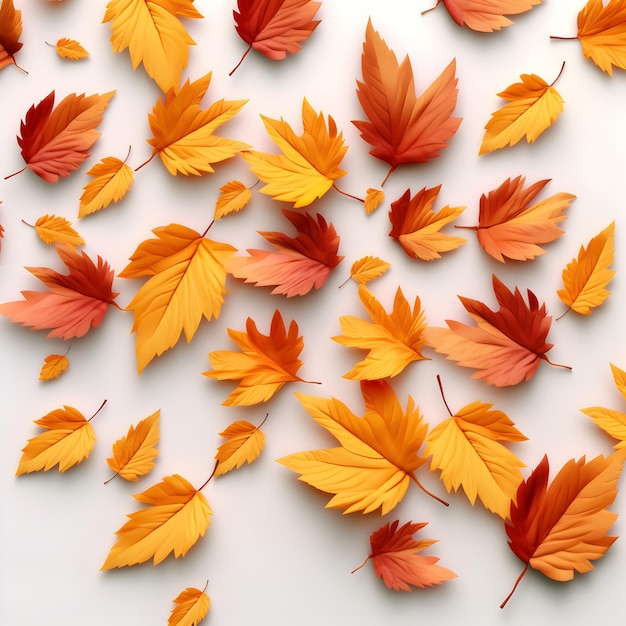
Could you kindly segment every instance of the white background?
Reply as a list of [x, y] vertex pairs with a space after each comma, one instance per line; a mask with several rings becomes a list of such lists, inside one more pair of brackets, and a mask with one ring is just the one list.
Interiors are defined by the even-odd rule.
[[[368, 254], [383, 257], [393, 268], [370, 288], [388, 310], [399, 285], [411, 303], [419, 294], [429, 324], [442, 326], [445, 319], [469, 320], [456, 295], [480, 299], [495, 308], [490, 278], [494, 272], [511, 288], [532, 289], [555, 317], [564, 310], [555, 292], [561, 285], [561, 270], [587, 241], [616, 219], [616, 275], [609, 300], [588, 318], [571, 313], [551, 327], [551, 360], [573, 366], [572, 372], [542, 364], [532, 381], [501, 390], [469, 378], [472, 372], [428, 351], [433, 360], [414, 363], [391, 382], [403, 406], [411, 393], [431, 427], [447, 417], [435, 379], [440, 373], [452, 410], [478, 399], [506, 412], [529, 440], [511, 447], [531, 470], [548, 453], [552, 476], [568, 459], [610, 453], [612, 444], [579, 409], [593, 405], [626, 409], [612, 381], [609, 362], [626, 369], [623, 265], [624, 157], [626, 82], [622, 70], [610, 78], [583, 57], [578, 41], [550, 41], [549, 35], [573, 36], [582, 1], [548, 0], [504, 30], [487, 36], [458, 28], [442, 6], [422, 17], [431, 0], [326, 0], [317, 15], [323, 21], [298, 54], [274, 63], [252, 51], [234, 75], [227, 76], [247, 47], [234, 31], [234, 1], [196, 0], [204, 19], [183, 22], [196, 42], [183, 78], [214, 72], [205, 105], [220, 98], [250, 100], [241, 113], [216, 133], [243, 141], [262, 151], [275, 152], [258, 115], [286, 119], [299, 134], [302, 99], [335, 119], [349, 146], [340, 187], [359, 196], [381, 183], [388, 166], [371, 157], [351, 120], [365, 119], [355, 94], [367, 17], [400, 59], [409, 53], [420, 93], [456, 57], [461, 127], [439, 159], [398, 169], [385, 185], [386, 202], [369, 217], [361, 205], [331, 191], [311, 207], [336, 226], [345, 258], [321, 290], [293, 300], [230, 279], [220, 320], [203, 323], [189, 346], [183, 340], [137, 376], [131, 314], [111, 308], [100, 328], [71, 343], [70, 370], [54, 382], [37, 381], [45, 355], [65, 352], [68, 345], [0, 318], [1, 435], [0, 440], [0, 624], [11, 626], [91, 624], [125, 626], [166, 624], [174, 598], [185, 586], [207, 587], [213, 603], [206, 623], [225, 625], [252, 623], [372, 625], [584, 623], [622, 613], [625, 543], [620, 538], [591, 573], [557, 584], [530, 570], [504, 611], [498, 608], [524, 566], [508, 548], [502, 521], [477, 504], [473, 509], [462, 493], [447, 495], [437, 473], [420, 470], [422, 483], [451, 501], [447, 509], [412, 487], [401, 504], [384, 518], [325, 509], [327, 497], [300, 482], [274, 460], [293, 452], [336, 445], [303, 410], [292, 391], [339, 397], [359, 415], [363, 409], [357, 383], [341, 378], [364, 354], [335, 344], [341, 314], [365, 315], [353, 282], [338, 290], [354, 260]], [[107, 155], [123, 158], [131, 144], [130, 165], [136, 167], [150, 155], [148, 115], [161, 92], [141, 67], [134, 73], [127, 52], [112, 55], [104, 0], [16, 1], [25, 25], [17, 61], [29, 74], [9, 66], [0, 72], [0, 172], [3, 176], [24, 167], [15, 138], [27, 109], [55, 88], [58, 102], [67, 94], [117, 91], [106, 112], [90, 161], [54, 186], [27, 172], [0, 182], [0, 222], [6, 230], [0, 255], [0, 302], [20, 299], [20, 290], [40, 288], [23, 266], [49, 266], [62, 271], [58, 257], [25, 224], [47, 213], [70, 218], [86, 241], [86, 253], [106, 259], [117, 274], [153, 228], [175, 222], [203, 232], [211, 220], [219, 186], [236, 177], [251, 185], [255, 179], [241, 158], [224, 163], [215, 174], [193, 179], [170, 176], [157, 158], [137, 173], [135, 185], [123, 202], [79, 221], [76, 210], [88, 167]], [[530, 182], [551, 177], [542, 197], [562, 191], [577, 195], [563, 224], [567, 233], [533, 262], [499, 264], [482, 251], [470, 230], [465, 245], [432, 264], [411, 260], [389, 235], [388, 205], [405, 191], [443, 184], [436, 207], [467, 205], [459, 224], [476, 225], [480, 195], [521, 173]], [[236, 418], [259, 422], [268, 410], [267, 445], [258, 462], [212, 481], [204, 490], [214, 512], [208, 533], [184, 557], [107, 572], [98, 571], [127, 515], [141, 506], [131, 496], [175, 472], [199, 487], [210, 474], [221, 431]], [[234, 385], [207, 379], [208, 351], [233, 348], [225, 329], [243, 329], [249, 314], [266, 334], [274, 308], [297, 322], [304, 339], [302, 377], [323, 385], [287, 384], [267, 405], [245, 408], [220, 406]], [[369, 554], [369, 533], [395, 519], [429, 522], [421, 535], [441, 540], [429, 550], [459, 577], [439, 587], [407, 593], [391, 592], [374, 575], [371, 563], [352, 576], [349, 572]], [[566, 106], [556, 123], [535, 142], [477, 157], [484, 127], [492, 112], [503, 104], [496, 94], [528, 72], [553, 82], [564, 60], [566, 67], [556, 86]], [[90, 416], [106, 397], [108, 403], [92, 423], [99, 441], [88, 460], [63, 474], [53, 471], [14, 477], [22, 446], [40, 431], [32, 422], [65, 403]], [[111, 445], [133, 424], [161, 408], [160, 456], [152, 473], [135, 484], [116, 479], [106, 486]], [[249, 208], [214, 225], [209, 236], [241, 249], [268, 247], [256, 230], [291, 230], [278, 203], [256, 192]], [[76, 38], [92, 53], [88, 61], [64, 61], [46, 43], [62, 37]], [[120, 306], [126, 306], [143, 281], [114, 279]], [[623, 535], [626, 502], [620, 493], [611, 510], [620, 514], [612, 534]]]

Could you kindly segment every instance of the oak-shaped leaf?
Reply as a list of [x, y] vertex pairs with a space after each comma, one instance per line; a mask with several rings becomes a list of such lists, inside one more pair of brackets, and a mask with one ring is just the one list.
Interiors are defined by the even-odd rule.
[[565, 463], [548, 487], [549, 464], [546, 455], [527, 479], [518, 488], [516, 503], [511, 504], [510, 519], [505, 525], [510, 548], [525, 566], [512, 591], [502, 604], [501, 608], [507, 603], [521, 579], [530, 567], [557, 581], [568, 581], [574, 577], [574, 572], [585, 573], [593, 569], [592, 561], [601, 558], [618, 537], [606, 535], [618, 516], [607, 510], [617, 495], [616, 485], [622, 470], [623, 456], [616, 453], [608, 457], [599, 456], [586, 463], [584, 456], [578, 461], [573, 459]]
[[375, 380], [395, 376], [401, 373], [411, 362], [429, 359], [421, 354], [421, 349], [425, 345], [424, 332], [426, 328], [425, 315], [421, 308], [420, 298], [416, 296], [412, 310], [400, 287], [396, 291], [392, 311], [388, 314], [380, 303], [364, 284], [360, 284], [358, 293], [361, 301], [372, 321], [349, 315], [339, 317], [342, 334], [331, 338], [345, 347], [353, 347], [368, 351], [366, 357], [345, 374], [345, 378], [356, 380]]
[[207, 616], [210, 606], [210, 597], [205, 593], [206, 587], [202, 590], [192, 587], [187, 588], [180, 593], [173, 601], [176, 606], [172, 610], [168, 622], [168, 626], [196, 626]]
[[340, 263], [344, 256], [337, 256], [340, 239], [332, 223], [328, 224], [321, 214], [314, 216], [305, 212], [282, 210], [285, 216], [297, 230], [295, 238], [281, 232], [258, 231], [276, 250], [247, 249], [248, 256], [232, 256], [225, 268], [235, 277], [260, 287], [273, 286], [272, 294], [282, 294], [288, 297], [305, 295], [313, 289], [319, 289], [326, 281], [332, 269]]
[[188, 344], [193, 337], [203, 317], [208, 321], [219, 316], [224, 299], [226, 275], [225, 264], [236, 250], [230, 244], [214, 241], [188, 227], [176, 224], [171, 224], [151, 230], [157, 237], [141, 242], [131, 257], [131, 261], [118, 276], [128, 279], [149, 276], [148, 280], [142, 285], [126, 308], [134, 312], [134, 322], [132, 331], [136, 333], [136, 355], [139, 374], [156, 357], [176, 345], [183, 331]]
[[70, 60], [80, 60], [89, 57], [89, 52], [76, 40], [64, 37], [57, 40], [55, 47], [57, 54], [62, 58]]
[[398, 591], [411, 591], [411, 585], [422, 588], [440, 584], [457, 576], [454, 572], [438, 564], [439, 557], [421, 555], [420, 552], [438, 541], [428, 539], [414, 540], [413, 535], [426, 526], [426, 522], [417, 523], [407, 522], [398, 528], [399, 520], [388, 523], [371, 534], [370, 539], [371, 552], [361, 566], [353, 571], [353, 573], [365, 565], [369, 559], [372, 559], [376, 576], [382, 579], [388, 588]]
[[305, 97], [302, 106], [303, 134], [298, 136], [284, 119], [277, 120], [261, 115], [265, 128], [282, 153], [277, 155], [250, 150], [242, 151], [242, 156], [249, 164], [251, 169], [265, 184], [260, 191], [276, 200], [293, 203], [294, 208], [306, 207], [322, 196], [334, 185], [336, 180], [347, 174], [339, 167], [348, 149], [344, 144], [343, 135], [338, 130], [334, 119], [328, 114], [326, 122], [323, 113], [317, 114]]
[[15, 9], [13, 0], [2, 0], [0, 7], [0, 69], [12, 64], [16, 65], [15, 60], [15, 54], [21, 49], [23, 45], [19, 40], [22, 33], [22, 28], [21, 11]]
[[216, 477], [232, 470], [240, 468], [245, 463], [252, 463], [258, 458], [265, 445], [266, 440], [261, 428], [267, 418], [267, 413], [262, 422], [257, 426], [245, 420], [238, 420], [232, 423], [223, 431], [218, 434], [226, 440], [219, 446], [215, 458], [218, 462], [214, 475]]
[[245, 331], [228, 329], [229, 338], [236, 344], [240, 351], [226, 350], [213, 351], [208, 354], [212, 369], [202, 373], [207, 377], [219, 380], [232, 380], [240, 382], [222, 404], [226, 406], [251, 405], [267, 401], [287, 382], [304, 381], [296, 374], [303, 362], [298, 358], [304, 346], [303, 337], [298, 335], [298, 326], [295, 320], [291, 321], [287, 330], [280, 311], [276, 309], [272, 317], [269, 335], [264, 335], [259, 331], [254, 320], [248, 316]]
[[56, 251], [68, 270], [68, 274], [61, 274], [51, 268], [43, 267], [27, 267], [26, 269], [48, 287], [47, 291], [22, 291], [23, 300], [0, 304], [0, 314], [7, 316], [14, 322], [30, 327], [34, 330], [50, 329], [47, 337], [59, 337], [65, 340], [85, 335], [91, 328], [97, 328], [103, 320], [110, 305], [120, 308], [114, 300], [119, 294], [112, 291], [114, 272], [110, 268], [107, 262], [98, 256], [96, 264], [84, 251], [80, 253], [66, 246], [57, 246]]
[[84, 245], [85, 241], [72, 226], [71, 222], [60, 216], [46, 214], [37, 219], [33, 226], [38, 237], [46, 244], [65, 244], [71, 248]]
[[107, 207], [113, 202], [118, 203], [126, 194], [134, 182], [134, 172], [126, 162], [116, 157], [105, 157], [88, 170], [87, 175], [93, 179], [84, 186], [79, 202], [78, 217], [81, 218]]
[[173, 552], [175, 558], [184, 557], [188, 551], [206, 532], [210, 524], [211, 509], [204, 495], [198, 490], [182, 476], [176, 474], [162, 478], [160, 482], [133, 496], [139, 502], [150, 505], [128, 515], [129, 520], [116, 532], [117, 538], [100, 570], [105, 570], [138, 564], [153, 559], [154, 566], [158, 564]]
[[252, 193], [250, 188], [240, 181], [234, 180], [228, 182], [220, 188], [220, 194], [216, 201], [214, 216], [215, 221], [225, 216], [242, 210], [250, 201], [252, 197]]
[[44, 358], [44, 363], [41, 368], [39, 376], [39, 381], [49, 381], [57, 378], [64, 372], [68, 370], [69, 366], [69, 360], [66, 355], [56, 354], [50, 354]]
[[368, 20], [362, 54], [362, 81], [357, 81], [357, 96], [368, 121], [353, 121], [364, 140], [372, 146], [369, 154], [391, 165], [387, 177], [401, 164], [425, 162], [439, 155], [439, 151], [447, 146], [449, 139], [456, 133], [462, 118], [453, 117], [457, 96], [456, 63], [454, 59], [421, 95], [416, 95], [413, 73], [408, 55], [399, 65], [395, 55]]
[[389, 218], [392, 226], [389, 236], [397, 240], [402, 246], [409, 257], [429, 261], [441, 258], [441, 253], [456, 249], [466, 241], [466, 239], [441, 232], [442, 228], [456, 219], [461, 215], [465, 207], [456, 207], [444, 206], [435, 213], [432, 207], [438, 196], [441, 185], [430, 188], [423, 188], [412, 197], [408, 188], [399, 199], [391, 203]]

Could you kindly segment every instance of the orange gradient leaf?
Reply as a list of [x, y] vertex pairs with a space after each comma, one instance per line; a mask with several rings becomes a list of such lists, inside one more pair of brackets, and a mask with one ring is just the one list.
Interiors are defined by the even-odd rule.
[[45, 357], [43, 366], [40, 371], [39, 380], [46, 381], [52, 380], [57, 378], [64, 372], [68, 370], [69, 366], [69, 360], [66, 355], [56, 354], [52, 354]]
[[80, 60], [88, 57], [89, 53], [78, 41], [68, 38], [60, 38], [55, 45], [56, 53], [62, 58], [70, 60]]
[[365, 210], [368, 215], [374, 212], [383, 201], [385, 196], [383, 191], [375, 188], [368, 188], [366, 191], [366, 196], [364, 200], [364, 206]]
[[134, 182], [134, 172], [125, 162], [115, 157], [105, 157], [87, 171], [87, 175], [92, 177], [91, 181], [85, 185], [79, 202], [78, 217], [81, 218], [107, 207], [113, 202], [118, 203], [126, 194]]
[[214, 221], [232, 213], [238, 212], [247, 206], [252, 197], [251, 189], [239, 181], [235, 180], [227, 183], [220, 188], [220, 194], [217, 199], [214, 215]]
[[359, 259], [352, 264], [350, 271], [350, 277], [358, 283], [365, 285], [369, 282], [383, 275], [386, 271], [390, 269], [391, 264], [377, 257], [368, 255]]
[[39, 218], [34, 225], [36, 233], [41, 240], [47, 244], [66, 244], [70, 247], [81, 246], [85, 244], [84, 240], [72, 226], [71, 222], [62, 217], [54, 215], [44, 215]]
[[210, 597], [205, 593], [206, 587], [203, 591], [193, 587], [186, 588], [173, 601], [176, 606], [172, 610], [168, 622], [168, 626], [196, 626], [207, 616], [210, 606]]
[[0, 69], [12, 64], [17, 65], [15, 61], [15, 54], [21, 49], [23, 45], [19, 40], [22, 33], [22, 28], [21, 11], [15, 9], [13, 0], [2, 0], [0, 7]]
[[215, 458], [218, 462], [214, 476], [222, 475], [234, 469], [238, 469], [245, 463], [252, 463], [258, 458], [265, 445], [265, 434], [260, 430], [267, 418], [267, 413], [261, 424], [257, 426], [245, 420], [238, 420], [229, 425], [225, 430], [218, 434], [227, 440], [220, 445]]

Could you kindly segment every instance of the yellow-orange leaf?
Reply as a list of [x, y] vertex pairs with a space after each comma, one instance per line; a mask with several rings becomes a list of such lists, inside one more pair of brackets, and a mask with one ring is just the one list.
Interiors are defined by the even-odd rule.
[[404, 370], [411, 362], [426, 359], [420, 352], [425, 343], [423, 335], [426, 324], [419, 297], [416, 296], [412, 311], [400, 287], [397, 288], [392, 312], [388, 314], [365, 285], [359, 285], [359, 296], [372, 321], [366, 321], [354, 316], [340, 316], [342, 335], [331, 338], [343, 346], [360, 348], [369, 351], [366, 357], [343, 377], [355, 380], [374, 380], [395, 376]]
[[89, 52], [76, 40], [67, 38], [60, 38], [55, 44], [56, 51], [59, 56], [65, 59], [74, 60], [78, 60], [86, 58], [89, 56]]
[[161, 482], [134, 496], [138, 501], [151, 506], [139, 510], [128, 515], [129, 519], [116, 533], [118, 539], [111, 549], [101, 569], [105, 570], [138, 564], [153, 559], [154, 565], [158, 564], [173, 552], [175, 558], [184, 557], [190, 548], [204, 535], [210, 524], [211, 509], [204, 495], [193, 487], [184, 477], [175, 474], [163, 478]]
[[240, 467], [245, 463], [251, 463], [258, 458], [265, 445], [265, 435], [260, 429], [268, 415], [258, 427], [245, 420], [238, 420], [229, 425], [220, 435], [227, 440], [219, 446], [215, 459], [219, 462], [214, 475], [218, 476]]
[[367, 188], [367, 194], [364, 201], [364, 206], [365, 210], [368, 215], [372, 213], [384, 200], [385, 195], [383, 191], [378, 189], [372, 188]]
[[168, 622], [168, 626], [196, 626], [207, 616], [210, 606], [210, 597], [205, 593], [206, 585], [205, 590], [201, 590], [191, 587], [182, 591], [173, 601], [176, 605], [172, 610]]
[[23, 44], [19, 40], [22, 33], [22, 26], [21, 11], [15, 9], [13, 0], [2, 0], [0, 7], [0, 69], [12, 64], [16, 65], [14, 55], [22, 48]]
[[160, 435], [160, 409], [139, 422], [136, 427], [130, 426], [127, 435], [115, 442], [112, 449], [113, 457], [107, 459], [107, 463], [116, 474], [128, 481], [137, 481], [138, 477], [145, 475], [155, 466], [154, 460], [160, 452], [155, 447], [158, 443]]
[[57, 354], [52, 354], [45, 357], [43, 366], [40, 371], [39, 380], [46, 381], [58, 378], [63, 372], [67, 371], [69, 364], [68, 356]]
[[73, 248], [84, 245], [85, 241], [72, 226], [70, 222], [63, 217], [52, 215], [44, 215], [37, 220], [34, 226], [36, 232], [40, 239], [47, 244], [66, 244]]
[[87, 175], [94, 178], [83, 189], [79, 204], [78, 217], [80, 218], [105, 208], [112, 202], [117, 202], [123, 198], [133, 184], [134, 178], [134, 172], [126, 163], [115, 157], [106, 157], [87, 171]]
[[360, 284], [366, 284], [370, 281], [379, 277], [387, 271], [392, 266], [390, 264], [380, 258], [368, 255], [354, 262], [350, 270], [350, 277]]
[[572, 260], [563, 271], [562, 276], [564, 288], [557, 291], [559, 298], [572, 310], [580, 314], [589, 315], [594, 307], [601, 306], [611, 293], [606, 287], [615, 274], [614, 270], [609, 269], [614, 260], [614, 221], [609, 226], [591, 239], [586, 248], [581, 246], [578, 257]]
[[216, 202], [214, 217], [215, 221], [229, 214], [240, 211], [248, 204], [252, 196], [251, 189], [239, 181], [233, 180], [220, 187], [220, 194]]

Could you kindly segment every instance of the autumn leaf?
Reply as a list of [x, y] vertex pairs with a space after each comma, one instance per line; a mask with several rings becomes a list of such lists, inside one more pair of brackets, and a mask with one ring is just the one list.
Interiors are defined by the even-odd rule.
[[252, 195], [251, 189], [239, 181], [235, 180], [227, 183], [220, 188], [220, 194], [217, 199], [214, 215], [214, 220], [218, 220], [232, 213], [240, 211], [250, 202]]
[[113, 202], [119, 202], [128, 192], [134, 181], [134, 172], [125, 162], [115, 157], [105, 157], [87, 171], [87, 175], [92, 177], [91, 181], [85, 185], [79, 202], [78, 217], [82, 218], [109, 206]]
[[173, 601], [176, 606], [172, 609], [171, 614], [168, 620], [168, 626], [196, 626], [207, 616], [210, 606], [210, 598], [205, 592], [208, 585], [208, 581], [203, 591], [193, 587], [186, 588]]
[[375, 188], [368, 188], [366, 192], [366, 196], [364, 200], [364, 206], [365, 210], [368, 215], [375, 211], [378, 207], [384, 200], [385, 195], [383, 191]]
[[80, 60], [88, 57], [89, 53], [79, 42], [73, 39], [65, 38], [60, 38], [55, 45], [56, 53], [62, 58], [70, 60]]
[[291, 237], [281, 232], [258, 231], [276, 250], [272, 251], [256, 249], [247, 249], [248, 256], [232, 256], [225, 267], [235, 278], [244, 279], [246, 283], [255, 283], [257, 287], [274, 286], [271, 294], [282, 294], [288, 297], [305, 295], [313, 289], [319, 289], [326, 281], [332, 269], [340, 263], [344, 256], [337, 256], [340, 240], [332, 223], [328, 224], [321, 214], [312, 215], [295, 211], [283, 210], [285, 216], [297, 230], [296, 237]]
[[[352, 265], [350, 271], [350, 277], [358, 283], [365, 285], [369, 282], [383, 275], [392, 265], [377, 257], [368, 255], [355, 261]], [[340, 287], [347, 282], [348, 278]]]
[[343, 135], [338, 131], [334, 119], [329, 115], [326, 123], [323, 113], [317, 114], [304, 97], [302, 108], [303, 133], [299, 137], [283, 119], [276, 120], [260, 115], [270, 137], [283, 153], [279, 155], [262, 153], [252, 150], [242, 151], [242, 156], [249, 164], [252, 170], [265, 184], [260, 191], [276, 200], [293, 203], [294, 209], [307, 206], [322, 196], [335, 185], [335, 181], [348, 173], [339, 167], [348, 149], [344, 144]]
[[47, 471], [58, 465], [58, 471], [63, 472], [86, 459], [94, 448], [96, 437], [90, 422], [104, 406], [106, 399], [90, 419], [86, 419], [81, 412], [70, 406], [65, 406], [61, 409], [54, 410], [33, 422], [46, 431], [30, 439], [23, 449], [16, 473], [18, 475], [42, 470]]
[[250, 146], [238, 141], [220, 137], [213, 134], [217, 128], [234, 117], [248, 100], [219, 100], [210, 105], [208, 109], [202, 109], [199, 105], [209, 86], [212, 74], [210, 72], [193, 82], [186, 81], [180, 89], [169, 89], [163, 98], [158, 100], [148, 118], [153, 137], [147, 141], [154, 148], [150, 158], [136, 169], [140, 169], [158, 154], [170, 174], [197, 175], [214, 172], [212, 165], [230, 158]]
[[114, 52], [120, 52], [128, 48], [134, 71], [142, 63], [147, 74], [156, 82], [163, 92], [179, 88], [182, 71], [188, 65], [188, 47], [196, 44], [184, 27], [179, 18], [200, 18], [204, 17], [196, 9], [192, 0], [109, 0], [102, 23], [110, 22], [112, 48]]
[[[505, 16], [519, 14], [531, 10], [535, 5], [540, 4], [542, 0], [493, 0], [486, 2], [479, 0], [443, 0], [443, 4], [454, 21], [461, 27], [466, 26], [473, 30], [481, 32], [493, 32], [514, 23]], [[425, 13], [439, 6], [442, 0], [436, 0], [435, 6], [422, 13]]]
[[238, 0], [237, 5], [238, 11], [233, 11], [235, 22], [235, 29], [242, 39], [249, 45], [238, 64], [228, 75], [232, 75], [243, 61], [251, 49], [255, 49], [271, 60], [281, 60], [285, 58], [287, 53], [293, 54], [301, 49], [301, 43], [309, 37], [322, 20], [312, 20], [322, 3], [311, 0]]
[[461, 302], [477, 325], [473, 326], [446, 319], [448, 328], [428, 327], [424, 332], [425, 339], [438, 353], [445, 354], [447, 359], [456, 361], [459, 366], [467, 367], [478, 370], [471, 376], [497, 386], [514, 385], [533, 376], [542, 360], [554, 366], [545, 354], [554, 346], [546, 341], [552, 319], [547, 313], [545, 303], [540, 306], [536, 296], [531, 290], [527, 290], [528, 305], [517, 287], [513, 293], [493, 274], [493, 289], [500, 308], [493, 311], [480, 301], [458, 296]]
[[614, 233], [615, 221], [588, 242], [587, 248], [581, 246], [578, 257], [573, 259], [563, 271], [562, 276], [564, 288], [557, 291], [557, 295], [567, 307], [575, 312], [584, 315], [590, 315], [593, 308], [601, 306], [611, 293], [606, 287], [612, 279], [615, 274], [614, 270], [609, 269], [614, 261]]
[[359, 296], [361, 301], [372, 321], [370, 322], [354, 316], [340, 316], [342, 335], [331, 338], [342, 345], [368, 350], [367, 356], [343, 376], [355, 380], [375, 380], [398, 375], [412, 362], [427, 359], [419, 352], [426, 343], [423, 334], [426, 327], [425, 316], [421, 308], [420, 298], [416, 296], [412, 310], [400, 287], [396, 290], [392, 312], [388, 314], [365, 285], [359, 285]]
[[263, 335], [257, 328], [255, 321], [249, 316], [246, 321], [246, 331], [228, 330], [229, 337], [241, 351], [223, 350], [212, 351], [208, 354], [212, 369], [202, 373], [207, 377], [219, 380], [230, 380], [239, 381], [238, 385], [222, 404], [226, 406], [252, 405], [267, 401], [287, 382], [304, 381], [296, 374], [303, 362], [298, 358], [304, 346], [303, 338], [298, 335], [298, 324], [292, 320], [287, 331], [280, 311], [276, 309], [272, 318], [269, 335]]
[[190, 548], [204, 535], [210, 524], [211, 509], [201, 490], [204, 486], [197, 490], [182, 476], [176, 474], [164, 477], [160, 482], [133, 497], [143, 504], [151, 505], [128, 515], [129, 520], [116, 532], [117, 539], [100, 570], [105, 570], [138, 564], [152, 559], [156, 566], [173, 552], [175, 558], [184, 557]]
[[533, 259], [546, 251], [539, 245], [555, 241], [565, 232], [557, 225], [566, 218], [564, 211], [577, 196], [562, 192], [531, 204], [535, 198], [551, 180], [540, 180], [525, 188], [525, 177], [519, 176], [513, 179], [508, 178], [497, 188], [481, 196], [480, 201], [478, 227], [462, 227], [475, 230], [480, 246], [493, 258], [504, 263], [506, 258], [521, 261]]
[[39, 380], [42, 381], [49, 381], [57, 378], [64, 372], [68, 370], [69, 366], [69, 360], [66, 355], [57, 354], [50, 354], [44, 358], [44, 363], [40, 371]]
[[258, 458], [265, 445], [265, 436], [261, 429], [268, 415], [267, 413], [260, 425], [256, 426], [245, 420], [238, 420], [229, 425], [225, 430], [218, 434], [227, 440], [219, 446], [216, 456], [218, 463], [214, 476], [218, 476], [239, 468], [245, 463], [252, 463]]
[[364, 417], [358, 417], [342, 402], [334, 398], [327, 399], [296, 393], [297, 397], [315, 421], [338, 440], [340, 447], [296, 453], [276, 460], [300, 475], [299, 480], [333, 496], [326, 507], [342, 509], [344, 513], [360, 512], [369, 513], [381, 507], [383, 515], [392, 510], [403, 498], [411, 481], [425, 491], [415, 474], [416, 470], [426, 462], [426, 458], [418, 455], [428, 429], [410, 395], [404, 411], [390, 386], [385, 380], [360, 382], [366, 410]]
[[183, 331], [188, 344], [193, 337], [203, 317], [208, 321], [219, 316], [224, 299], [226, 275], [225, 264], [236, 250], [228, 244], [208, 239], [194, 230], [178, 224], [171, 224], [151, 230], [157, 237], [141, 242], [131, 257], [131, 261], [118, 276], [128, 279], [149, 276], [148, 280], [142, 285], [126, 308], [134, 312], [134, 322], [132, 332], [136, 332], [136, 354], [139, 374], [156, 357], [176, 345]]
[[71, 222], [60, 216], [46, 214], [42, 216], [32, 225], [22, 220], [26, 224], [34, 228], [39, 238], [46, 244], [65, 244], [72, 248], [84, 245], [85, 241], [72, 226]]
[[0, 314], [10, 317], [10, 321], [31, 327], [35, 330], [51, 329], [47, 336], [68, 339], [85, 335], [92, 327], [97, 328], [104, 318], [110, 304], [119, 308], [115, 301], [118, 293], [112, 291], [113, 273], [108, 264], [98, 256], [96, 264], [85, 252], [79, 253], [67, 246], [57, 246], [56, 250], [61, 260], [69, 270], [68, 274], [61, 274], [50, 268], [42, 267], [27, 267], [26, 269], [48, 287], [48, 291], [22, 291], [23, 300], [0, 304]]
[[19, 40], [22, 33], [22, 28], [21, 11], [15, 9], [13, 0], [2, 0], [0, 7], [0, 69], [12, 64], [17, 66], [14, 55], [21, 49], [23, 45]]
[[362, 565], [355, 569], [353, 573], [365, 565], [369, 559], [372, 559], [376, 576], [382, 579], [388, 588], [399, 591], [411, 591], [411, 585], [422, 588], [442, 583], [458, 576], [454, 572], [437, 564], [439, 558], [432, 556], [425, 556], [417, 553], [438, 541], [426, 539], [417, 541], [412, 538], [414, 534], [426, 526], [426, 522], [419, 523], [407, 522], [398, 528], [399, 520], [387, 524], [371, 534], [370, 538], [371, 552]]
[[485, 131], [479, 151], [479, 155], [517, 144], [521, 140], [525, 138], [527, 142], [532, 143], [547, 129], [554, 123], [563, 109], [563, 99], [553, 86], [561, 75], [565, 63], [554, 82], [549, 85], [540, 77], [534, 74], [524, 74], [520, 76], [522, 82], [515, 83], [496, 95], [509, 102], [494, 112], [485, 127]]
[[388, 163], [390, 167], [387, 177], [401, 164], [425, 162], [437, 156], [458, 129], [462, 118], [452, 117], [457, 101], [456, 63], [454, 59], [441, 74], [420, 96], [416, 95], [412, 68], [408, 55], [399, 65], [395, 55], [368, 20], [362, 56], [362, 81], [357, 81], [357, 95], [362, 108], [369, 121], [353, 121], [363, 139], [373, 147], [370, 151], [371, 155]]
[[441, 232], [442, 228], [459, 217], [466, 207], [444, 207], [435, 213], [432, 207], [438, 196], [441, 185], [428, 189], [424, 187], [412, 197], [408, 188], [398, 200], [392, 202], [389, 217], [392, 227], [389, 236], [397, 240], [402, 246], [409, 257], [429, 261], [442, 257], [440, 253], [454, 250], [467, 241], [460, 237], [449, 235]]
[[577, 461], [573, 459], [567, 462], [548, 487], [549, 464], [546, 455], [527, 480], [521, 483], [517, 495], [517, 504], [511, 504], [510, 521], [505, 523], [510, 548], [525, 566], [512, 591], [502, 604], [501, 608], [507, 603], [521, 579], [530, 567], [556, 581], [568, 581], [574, 577], [574, 572], [585, 573], [593, 569], [591, 561], [601, 558], [617, 538], [606, 535], [618, 515], [607, 510], [617, 495], [616, 485], [622, 469], [623, 457], [614, 454], [606, 458], [601, 455], [588, 462], [583, 457]]
[[116, 474], [128, 481], [137, 481], [139, 477], [148, 473], [155, 465], [154, 460], [159, 453], [158, 449], [155, 447], [158, 443], [160, 435], [160, 410], [158, 410], [138, 423], [136, 427], [131, 425], [126, 436], [119, 439], [112, 446], [113, 457], [107, 459], [107, 463]]
[[21, 173], [26, 168], [30, 169], [46, 182], [56, 183], [59, 177], [65, 177], [78, 168], [89, 155], [88, 151], [101, 134], [96, 128], [100, 123], [108, 103], [115, 91], [90, 96], [69, 94], [54, 108], [55, 94], [54, 90], [37, 105], [31, 106], [20, 126], [20, 135], [16, 138], [27, 167], [4, 178]]

